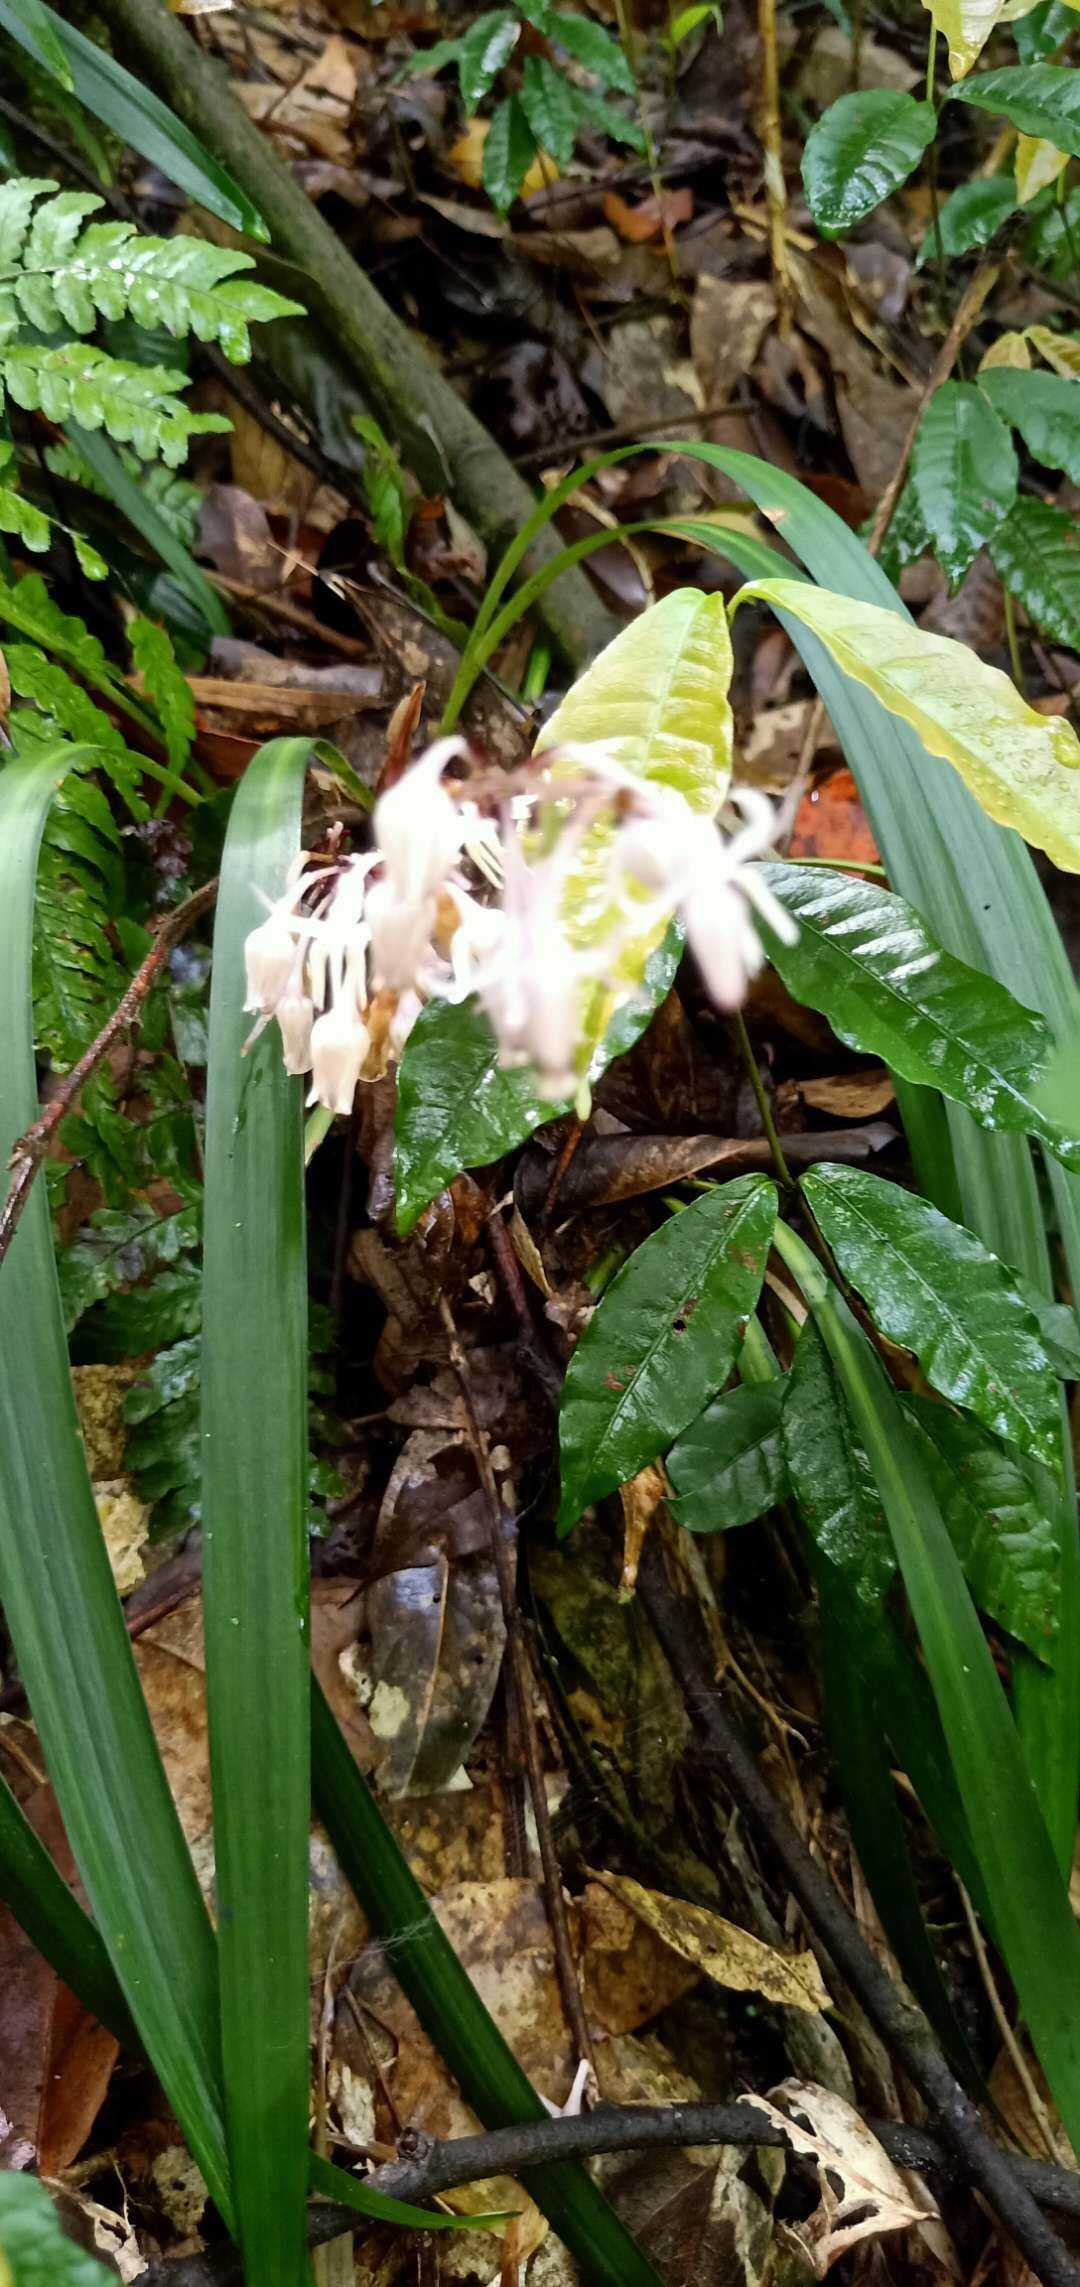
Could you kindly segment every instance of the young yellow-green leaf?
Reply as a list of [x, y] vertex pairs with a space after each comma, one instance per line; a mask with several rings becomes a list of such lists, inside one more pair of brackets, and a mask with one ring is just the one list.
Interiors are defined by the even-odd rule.
[[1026, 373], [1000, 368], [985, 374], [982, 386], [999, 414], [1016, 428], [1034, 458], [1045, 465], [1063, 470], [1074, 482], [1080, 479], [1080, 390], [1074, 380], [1052, 373], [1036, 372]]
[[914, 908], [878, 883], [816, 867], [769, 862], [764, 877], [800, 929], [796, 943], [784, 946], [767, 934], [769, 955], [795, 998], [825, 1015], [844, 1044], [882, 1059], [905, 1080], [936, 1089], [966, 1106], [983, 1126], [1040, 1135], [1065, 1163], [1080, 1169], [1080, 1135], [1068, 1136], [1048, 1120], [1036, 1084], [1051, 1055], [1053, 1039], [1045, 1019], [1022, 1006], [1003, 986], [942, 948]]
[[1059, 1429], [1059, 1389], [1033, 1317], [1009, 1270], [973, 1234], [912, 1193], [864, 1171], [829, 1164], [810, 1170], [802, 1182], [807, 1202], [844, 1275], [863, 1296], [881, 1332], [916, 1355], [931, 1386], [993, 1430], [1053, 1468]]
[[[394, 1177], [397, 1230], [404, 1236], [430, 1201], [464, 1169], [484, 1167], [516, 1147], [539, 1127], [571, 1107], [541, 1099], [529, 1067], [502, 1068], [492, 1027], [475, 1002], [451, 1003], [435, 1000], [423, 1010], [406, 1043], [399, 1069], [395, 1113]], [[681, 932], [672, 927], [645, 962], [640, 993], [617, 1010], [593, 1059], [589, 1075], [594, 1080], [639, 1038], [672, 985], [682, 952]]]
[[1047, 139], [1068, 155], [1080, 155], [1080, 82], [1074, 68], [1042, 61], [980, 73], [975, 79], [951, 91], [952, 97], [994, 114], [1006, 116], [1012, 125], [1027, 135]]
[[1058, 333], [1048, 326], [1034, 325], [1026, 329], [1026, 338], [1043, 358], [1054, 370], [1067, 378], [1080, 378], [1080, 337]]
[[1011, 508], [1017, 493], [1019, 466], [1008, 432], [981, 389], [973, 385], [947, 382], [935, 390], [919, 427], [912, 459], [912, 481], [917, 504], [949, 582], [960, 581], [980, 549]]
[[1013, 161], [1017, 198], [1020, 205], [1027, 205], [1041, 192], [1057, 180], [1068, 164], [1068, 154], [1061, 151], [1049, 140], [1020, 133]]
[[1004, 0], [924, 0], [933, 21], [947, 42], [951, 74], [954, 79], [961, 79], [971, 68], [1003, 13]]
[[1000, 366], [1019, 371], [1029, 371], [1033, 365], [1026, 333], [1011, 329], [998, 337], [982, 356], [977, 370], [980, 375]]
[[908, 93], [881, 88], [845, 94], [832, 104], [807, 137], [802, 164], [803, 181], [811, 216], [823, 236], [836, 238], [862, 220], [910, 176], [935, 134], [936, 114], [933, 105]]
[[[976, 179], [957, 188], [942, 205], [939, 218], [943, 254], [954, 257], [980, 248], [989, 243], [1017, 205], [1015, 189], [1007, 175]], [[916, 268], [922, 268], [936, 253], [936, 237], [932, 228], [927, 228], [916, 259]]]
[[629, 1479], [671, 1444], [728, 1377], [747, 1319], [757, 1301], [776, 1215], [776, 1187], [758, 1175], [721, 1185], [663, 1224], [642, 1244], [606, 1290], [574, 1352], [565, 1382], [560, 1414], [562, 1492], [558, 1529], [568, 1531], [587, 1505]]
[[925, 1440], [924, 1460], [950, 1536], [978, 1607], [1043, 1661], [1052, 1664], [1060, 1620], [1061, 1570], [1058, 1529], [1042, 1508], [1030, 1478], [1009, 1450], [966, 1415], [926, 1398], [910, 1398], [904, 1402]]
[[732, 667], [731, 644], [722, 597], [687, 588], [675, 591], [618, 634], [580, 678], [544, 727], [536, 751], [571, 742], [604, 742], [627, 770], [675, 788], [698, 810], [710, 817], [718, 810], [726, 794], [731, 771], [732, 719], [728, 694]]
[[692, 1532], [726, 1531], [753, 1521], [786, 1496], [788, 1484], [779, 1431], [784, 1381], [780, 1376], [757, 1385], [744, 1384], [716, 1398], [686, 1430], [666, 1458], [666, 1469], [679, 1498], [671, 1503], [672, 1514]]
[[922, 631], [897, 613], [798, 581], [772, 580], [750, 583], [734, 601], [761, 599], [810, 628], [844, 672], [917, 731], [928, 753], [949, 761], [992, 819], [1019, 832], [1067, 871], [1080, 871], [1080, 740], [1064, 718], [1042, 716], [1026, 704], [1006, 674], [985, 664], [964, 644]]
[[1076, 519], [1073, 513], [1023, 495], [990, 541], [990, 555], [1001, 578], [1038, 628], [1053, 639], [1072, 648], [1080, 647], [1080, 552], [1077, 545]]

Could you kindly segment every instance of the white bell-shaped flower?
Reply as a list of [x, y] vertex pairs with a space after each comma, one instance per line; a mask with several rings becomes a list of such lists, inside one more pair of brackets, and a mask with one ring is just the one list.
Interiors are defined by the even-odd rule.
[[287, 1073], [296, 1077], [307, 1073], [311, 1066], [311, 1043], [315, 1010], [310, 996], [302, 990], [294, 988], [285, 992], [277, 1004], [275, 1014], [282, 1039], [284, 1064]]
[[262, 923], [249, 933], [245, 945], [246, 994], [244, 1006], [246, 1012], [268, 1017], [274, 1014], [281, 997], [288, 987], [296, 961], [297, 943], [295, 931], [285, 916], [286, 907], [276, 906]]
[[462, 809], [442, 784], [446, 763], [466, 750], [466, 742], [456, 737], [437, 741], [376, 803], [373, 822], [376, 845], [385, 865], [387, 879], [400, 901], [412, 908], [438, 893], [461, 849], [466, 822]]
[[312, 1082], [308, 1103], [320, 1103], [336, 1115], [347, 1116], [351, 1113], [356, 1088], [370, 1045], [368, 1030], [357, 1011], [352, 994], [341, 994], [313, 1024], [310, 1041]]

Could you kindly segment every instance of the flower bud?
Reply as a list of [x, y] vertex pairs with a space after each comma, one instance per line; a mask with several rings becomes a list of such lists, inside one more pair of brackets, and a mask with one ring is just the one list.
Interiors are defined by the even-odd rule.
[[295, 937], [277, 908], [247, 936], [245, 943], [245, 960], [247, 995], [244, 1006], [247, 1012], [270, 1017], [288, 986], [296, 959], [297, 946]]
[[308, 995], [295, 991], [284, 993], [278, 1003], [275, 1012], [283, 1043], [283, 1059], [286, 1072], [295, 1076], [304, 1074], [311, 1068], [311, 1044], [314, 1015], [313, 1003]]
[[312, 1081], [308, 1102], [318, 1102], [337, 1115], [346, 1116], [351, 1112], [357, 1083], [369, 1049], [369, 1032], [360, 1017], [340, 1000], [314, 1022], [310, 1038]]

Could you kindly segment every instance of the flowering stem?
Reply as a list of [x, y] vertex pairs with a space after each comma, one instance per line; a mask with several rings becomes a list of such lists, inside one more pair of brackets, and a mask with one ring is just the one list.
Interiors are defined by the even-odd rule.
[[784, 1155], [770, 1105], [742, 1014], [737, 1010], [734, 1015], [734, 1024], [744, 1062], [760, 1115], [764, 1133], [769, 1146], [778, 1180], [786, 1190], [794, 1189], [794, 1180]]

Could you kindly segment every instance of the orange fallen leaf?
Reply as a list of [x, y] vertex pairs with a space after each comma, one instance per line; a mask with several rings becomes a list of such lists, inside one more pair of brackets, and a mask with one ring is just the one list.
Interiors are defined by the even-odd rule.
[[842, 767], [803, 797], [797, 813], [789, 850], [791, 858], [815, 858], [826, 861], [841, 859], [857, 864], [872, 865], [881, 862], [851, 771]]
[[603, 211], [607, 220], [623, 239], [632, 244], [643, 243], [691, 219], [694, 209], [693, 192], [689, 186], [663, 191], [658, 201], [654, 194], [634, 207], [613, 192], [605, 193], [603, 200]]

